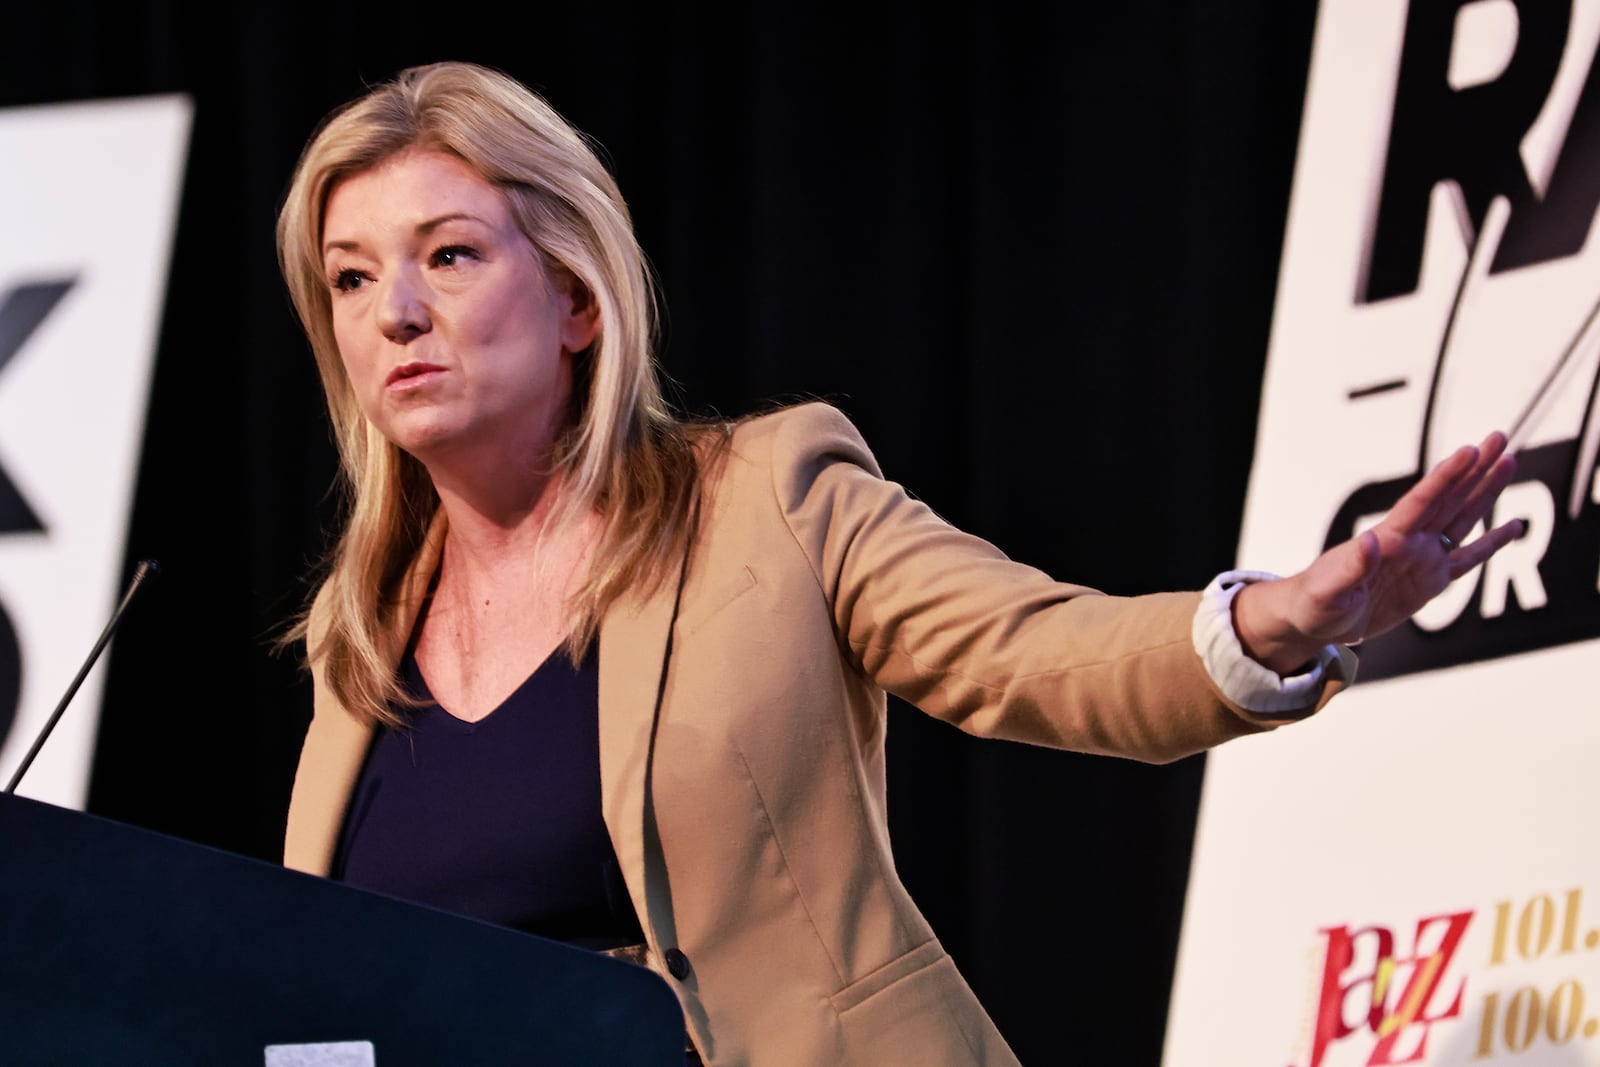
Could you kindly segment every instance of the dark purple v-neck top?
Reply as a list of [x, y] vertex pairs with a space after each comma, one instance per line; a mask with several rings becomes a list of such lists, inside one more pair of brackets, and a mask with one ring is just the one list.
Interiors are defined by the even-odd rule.
[[457, 719], [435, 703], [410, 653], [401, 666], [405, 686], [425, 704], [402, 712], [410, 728], [378, 730], [347, 809], [332, 876], [349, 884], [551, 938], [601, 949], [644, 940], [602, 817], [599, 765], [597, 652], [595, 644], [577, 667], [558, 649], [499, 707], [475, 724]]

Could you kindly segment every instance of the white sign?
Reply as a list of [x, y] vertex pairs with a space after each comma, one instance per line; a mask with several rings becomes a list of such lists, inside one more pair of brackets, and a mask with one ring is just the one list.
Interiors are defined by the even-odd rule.
[[[117, 604], [130, 511], [191, 117], [186, 97], [159, 97], [0, 111], [0, 399], [0, 775], [7, 781], [57, 704]], [[102, 658], [17, 791], [62, 806], [82, 807], [86, 794], [104, 672]]]
[[1166, 1067], [1329, 1067], [1465, 1063], [1533, 1067], [1600, 1064], [1600, 854], [1591, 836], [1600, 741], [1594, 686], [1600, 671], [1600, 409], [1600, 242], [1593, 239], [1600, 189], [1600, 1], [1326, 0], [1319, 14], [1240, 557], [1243, 566], [1290, 571], [1382, 514], [1427, 466], [1495, 428], [1510, 432], [1520, 471], [1491, 521], [1526, 518], [1528, 535], [1441, 596], [1411, 624], [1363, 649], [1359, 683], [1312, 721], [1228, 745], [1209, 755], [1166, 1045]]
[[372, 1043], [367, 1041], [275, 1045], [267, 1046], [264, 1051], [264, 1067], [376, 1067], [375, 1049]]

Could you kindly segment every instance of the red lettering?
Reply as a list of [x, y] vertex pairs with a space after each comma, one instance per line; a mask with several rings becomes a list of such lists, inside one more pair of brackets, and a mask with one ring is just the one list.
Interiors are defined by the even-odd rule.
[[[1375, 1029], [1380, 1038], [1368, 1062], [1369, 1067], [1382, 1067], [1415, 1062], [1425, 1057], [1431, 1024], [1459, 1015], [1466, 978], [1457, 985], [1455, 994], [1448, 1006], [1434, 1014], [1427, 1013], [1474, 913], [1467, 911], [1419, 919], [1415, 932], [1411, 960], [1397, 962], [1411, 964], [1410, 979], [1392, 1011], [1388, 1012]], [[1438, 924], [1444, 924], [1439, 944], [1431, 953], [1423, 954], [1422, 945], [1429, 930]], [[1401, 1037], [1416, 1029], [1416, 1042], [1410, 1052], [1402, 1055], [1398, 1051]]]
[[[1426, 917], [1417, 922], [1409, 956], [1397, 956], [1394, 933], [1387, 927], [1371, 926], [1352, 930], [1347, 926], [1326, 927], [1318, 932], [1327, 940], [1309, 1067], [1321, 1067], [1330, 1046], [1364, 1028], [1377, 1037], [1367, 1067], [1392, 1067], [1415, 1062], [1425, 1057], [1429, 1032], [1432, 1024], [1459, 1016], [1465, 985], [1464, 977], [1447, 1005], [1436, 1006], [1442, 983], [1474, 913], [1467, 911]], [[1370, 949], [1372, 964], [1357, 961], [1359, 947], [1364, 958]], [[1438, 944], [1425, 950], [1425, 943], [1436, 937]]]
[[[1328, 940], [1309, 1067], [1319, 1067], [1330, 1043], [1344, 1039], [1360, 1027], [1361, 1022], [1347, 1023], [1344, 1011], [1350, 992], [1363, 986], [1373, 986], [1373, 993], [1366, 997], [1365, 1022], [1375, 1031], [1381, 1023], [1383, 1012], [1377, 984], [1378, 972], [1384, 961], [1394, 959], [1394, 938], [1389, 928], [1373, 926], [1351, 931], [1346, 925], [1318, 931]], [[1356, 939], [1369, 936], [1376, 940], [1376, 955], [1371, 973], [1345, 982], [1345, 972], [1354, 965]]]

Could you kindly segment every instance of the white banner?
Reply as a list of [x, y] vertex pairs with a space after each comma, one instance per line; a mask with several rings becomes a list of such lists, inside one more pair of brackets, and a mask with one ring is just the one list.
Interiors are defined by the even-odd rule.
[[1225, 746], [1209, 756], [1166, 1044], [1167, 1067], [1345, 1067], [1408, 1064], [1600, 1065], [1600, 851], [1589, 836], [1600, 740], [1593, 690], [1600, 663], [1600, 486], [1595, 467], [1600, 434], [1600, 242], [1591, 239], [1600, 192], [1600, 1], [1326, 0], [1319, 14], [1239, 563], [1290, 572], [1383, 513], [1428, 465], [1495, 428], [1510, 432], [1520, 471], [1492, 520], [1528, 519], [1528, 535], [1446, 592], [1409, 625], [1363, 649], [1360, 681], [1313, 721]]
[[[186, 97], [155, 97], [0, 111], [0, 389], [0, 777], [8, 781], [107, 622], [116, 603], [192, 110]], [[103, 657], [17, 791], [65, 806], [81, 807], [85, 799], [102, 687]]]

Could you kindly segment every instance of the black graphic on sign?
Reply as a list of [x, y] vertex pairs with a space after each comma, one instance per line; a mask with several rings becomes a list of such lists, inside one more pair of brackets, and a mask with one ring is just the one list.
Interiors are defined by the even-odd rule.
[[1512, 213], [1490, 269], [1494, 274], [1578, 253], [1584, 248], [1600, 199], [1600, 65], [1592, 62], [1543, 196], [1536, 193], [1519, 150], [1531, 126], [1544, 108], [1568, 40], [1572, 11], [1571, 0], [1513, 0], [1519, 20], [1514, 48], [1506, 69], [1491, 82], [1456, 89], [1448, 81], [1457, 16], [1471, 0], [1413, 0], [1408, 13], [1380, 201], [1366, 257], [1370, 272], [1360, 284], [1360, 302], [1371, 302], [1411, 293], [1417, 289], [1431, 192], [1441, 182], [1455, 182], [1473, 228], [1481, 229], [1490, 202], [1499, 195], [1508, 198]]
[[[1413, 292], [1419, 283], [1431, 191], [1439, 182], [1455, 182], [1470, 223], [1467, 256], [1438, 345], [1418, 440], [1416, 471], [1406, 477], [1362, 486], [1343, 502], [1327, 533], [1327, 546], [1354, 536], [1360, 525], [1386, 513], [1430, 464], [1436, 425], [1445, 425], [1441, 386], [1463, 310], [1489, 275], [1575, 254], [1583, 249], [1600, 203], [1600, 64], [1592, 60], [1542, 198], [1525, 171], [1519, 145], [1547, 103], [1569, 35], [1572, 4], [1516, 0], [1518, 34], [1506, 69], [1491, 82], [1456, 89], [1447, 84], [1457, 16], [1469, 0], [1415, 0], [1409, 10], [1382, 188], [1367, 260], [1369, 273], [1357, 303]], [[1524, 538], [1466, 579], [1473, 589], [1455, 588], [1421, 617], [1364, 647], [1360, 677], [1370, 681], [1600, 637], [1600, 485], [1595, 477], [1600, 435], [1600, 369], [1590, 376], [1584, 420], [1575, 437], [1530, 446], [1555, 394], [1583, 386], [1570, 379], [1592, 352], [1600, 325], [1600, 302], [1595, 302], [1559, 351], [1508, 353], [1507, 359], [1548, 361], [1548, 371], [1507, 426], [1519, 472], [1492, 519], [1495, 524], [1522, 517], [1530, 526]], [[1350, 403], [1414, 386], [1404, 377], [1349, 390]], [[1511, 206], [1502, 230], [1490, 224], [1490, 204], [1500, 196]]]
[[[8, 292], [0, 306], [0, 372], [21, 349], [24, 344], [75, 283], [75, 279], [19, 285]], [[4, 471], [0, 467], [0, 534], [43, 531], [44, 527]]]
[[[1501, 510], [1491, 517], [1495, 525], [1520, 517], [1530, 525], [1520, 544], [1504, 549], [1499, 560], [1476, 572], [1473, 598], [1449, 624], [1430, 631], [1414, 621], [1364, 646], [1361, 679], [1374, 680], [1600, 637], [1600, 478], [1596, 477], [1597, 444], [1600, 440], [1600, 372], [1598, 368], [1588, 385], [1587, 414], [1576, 438], [1515, 450], [1519, 479], [1504, 493]], [[1439, 413], [1438, 379], [1447, 362], [1459, 309], [1468, 300], [1474, 260], [1493, 251], [1473, 240], [1434, 364], [1428, 404], [1419, 438], [1417, 471], [1403, 478], [1363, 486], [1344, 501], [1327, 531], [1325, 548], [1353, 537], [1362, 522], [1386, 513], [1427, 468], [1429, 429]], [[1565, 368], [1600, 321], [1600, 302], [1596, 302], [1510, 428], [1512, 443], [1537, 429], [1545, 394], [1557, 388]], [[1349, 392], [1347, 399], [1357, 402], [1402, 382]], [[1530, 557], [1529, 546], [1540, 550]]]
[[[23, 284], [11, 289], [0, 303], [0, 373], [77, 281], [72, 279]], [[0, 604], [0, 745], [4, 744], [16, 716], [21, 694], [21, 655], [15, 629], [4, 609]], [[0, 467], [0, 534], [42, 532], [44, 527], [5, 472]]]
[[4, 745], [16, 716], [20, 701], [21, 685], [21, 659], [19, 646], [14, 629], [2, 605], [0, 605], [0, 748]]

